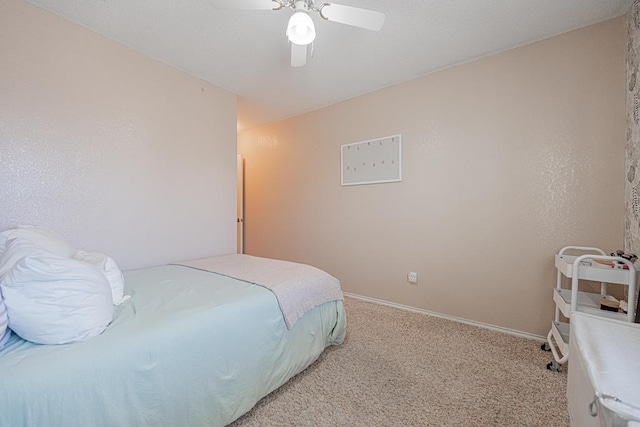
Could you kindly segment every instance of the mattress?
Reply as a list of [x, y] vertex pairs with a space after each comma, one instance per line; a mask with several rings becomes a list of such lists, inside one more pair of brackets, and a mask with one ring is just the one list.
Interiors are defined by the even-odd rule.
[[572, 426], [580, 427], [597, 426], [640, 426], [640, 365], [637, 361], [640, 357], [640, 325], [574, 312], [571, 317], [570, 356], [567, 392], [569, 410]]
[[35, 345], [14, 335], [0, 354], [0, 426], [224, 426], [252, 408], [256, 402], [313, 363], [326, 347], [343, 343], [346, 329], [346, 315], [341, 301], [333, 301], [314, 308], [288, 330], [273, 293], [262, 287], [217, 274], [176, 265], [169, 265], [125, 272], [126, 292], [132, 298], [119, 306], [113, 321], [103, 334], [80, 343], [55, 346]]

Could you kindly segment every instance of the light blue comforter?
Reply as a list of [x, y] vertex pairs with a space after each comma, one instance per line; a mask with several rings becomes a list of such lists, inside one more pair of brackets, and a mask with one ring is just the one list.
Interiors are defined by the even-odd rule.
[[327, 346], [341, 343], [345, 337], [346, 320], [342, 302], [336, 301], [316, 307], [297, 322], [293, 330], [287, 330], [274, 295], [264, 288], [227, 277], [182, 266], [170, 265], [124, 273], [127, 285], [125, 291], [133, 297], [118, 307], [115, 319], [102, 335], [80, 343], [56, 346], [35, 345], [14, 335], [0, 354], [0, 426], [14, 427], [23, 426], [118, 426], [223, 426], [233, 421], [254, 406], [256, 402], [311, 364]]

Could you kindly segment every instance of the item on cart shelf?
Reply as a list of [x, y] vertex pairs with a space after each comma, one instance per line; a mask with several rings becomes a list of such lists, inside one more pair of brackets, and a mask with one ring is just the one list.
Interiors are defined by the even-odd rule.
[[614, 261], [612, 264], [612, 268], [617, 269], [629, 269], [628, 265], [618, 261]]
[[[610, 267], [616, 269], [629, 269], [628, 265], [624, 264], [623, 262], [617, 261], [595, 260], [594, 260], [596, 263]], [[589, 266], [592, 264], [584, 264], [584, 261], [580, 264]], [[618, 256], [616, 255], [611, 255], [614, 256]]]
[[611, 256], [617, 256], [626, 259], [632, 263], [633, 263], [638, 260], [638, 257], [634, 254], [628, 254], [626, 253], [622, 250], [617, 250], [613, 253], [611, 253]]
[[628, 305], [627, 301], [623, 300], [621, 300], [619, 306], [620, 304], [620, 311], [623, 313], [627, 313], [628, 309]]
[[600, 309], [614, 312], [618, 312], [619, 310], [620, 304], [618, 301], [612, 300], [603, 299], [601, 300], [600, 301]]

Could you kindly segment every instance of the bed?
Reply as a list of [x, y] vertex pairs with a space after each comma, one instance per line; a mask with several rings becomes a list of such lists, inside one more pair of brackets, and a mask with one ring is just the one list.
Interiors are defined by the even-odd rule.
[[612, 427], [625, 427], [640, 426], [640, 370], [638, 360], [640, 353], [640, 325], [583, 313], [575, 312], [571, 316], [570, 351], [571, 357], [568, 376], [567, 391], [568, 407], [571, 418], [571, 425], [577, 427], [603, 426]]
[[292, 325], [288, 325], [273, 290], [186, 263], [186, 265], [167, 265], [125, 272], [125, 293], [130, 299], [116, 307], [113, 320], [102, 334], [81, 342], [62, 345], [36, 345], [13, 334], [0, 353], [0, 426], [222, 426], [230, 423], [251, 409], [258, 401], [314, 362], [326, 347], [343, 343], [347, 318], [340, 298], [313, 307]]

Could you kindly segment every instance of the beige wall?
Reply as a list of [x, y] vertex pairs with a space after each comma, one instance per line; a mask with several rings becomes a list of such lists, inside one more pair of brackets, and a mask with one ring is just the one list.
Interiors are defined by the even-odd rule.
[[[439, 72], [288, 120], [239, 134], [238, 150], [246, 158], [245, 223], [247, 253], [310, 263], [326, 270], [340, 279], [345, 291], [529, 333], [546, 335], [553, 316], [552, 289], [556, 282], [552, 255], [567, 244], [597, 245], [609, 251], [622, 247], [624, 209], [625, 77], [625, 28], [620, 18]], [[399, 133], [403, 134], [403, 179], [401, 183], [347, 187], [340, 187], [340, 145]], [[418, 286], [405, 282], [408, 271], [419, 272]]]
[[235, 252], [236, 184], [236, 96], [78, 26], [18, 0], [0, 0], [0, 231], [24, 222], [52, 227], [70, 239], [76, 247], [108, 253], [126, 269], [208, 255]]

